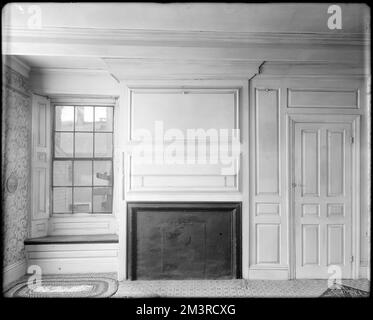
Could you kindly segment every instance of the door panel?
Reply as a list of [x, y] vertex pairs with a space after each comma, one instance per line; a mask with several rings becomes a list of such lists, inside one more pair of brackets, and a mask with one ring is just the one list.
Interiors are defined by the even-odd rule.
[[295, 243], [296, 251], [296, 278], [329, 278], [328, 267], [333, 264], [341, 267], [342, 277], [351, 279], [351, 224], [352, 220], [351, 193], [351, 172], [352, 168], [351, 147], [351, 125], [344, 123], [296, 123], [294, 134], [294, 198]]

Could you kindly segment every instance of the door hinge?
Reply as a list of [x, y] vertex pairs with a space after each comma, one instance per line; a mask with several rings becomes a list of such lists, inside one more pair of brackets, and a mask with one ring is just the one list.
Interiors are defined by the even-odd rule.
[[351, 136], [351, 144], [355, 143], [354, 142], [354, 138], [355, 137]]
[[350, 261], [352, 264], [354, 261], [354, 256], [351, 256]]

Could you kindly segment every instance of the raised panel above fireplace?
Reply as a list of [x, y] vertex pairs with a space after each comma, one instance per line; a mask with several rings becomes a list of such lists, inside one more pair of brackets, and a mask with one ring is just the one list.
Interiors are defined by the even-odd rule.
[[178, 88], [173, 87], [157, 88], [128, 88], [128, 139], [133, 151], [127, 157], [125, 162], [128, 168], [128, 176], [126, 188], [126, 192], [138, 194], [153, 192], [181, 192], [188, 193], [207, 192], [220, 193], [224, 192], [239, 193], [240, 189], [240, 181], [239, 170], [241, 158], [240, 149], [241, 138], [239, 133], [240, 125], [240, 88], [223, 88], [187, 87], [183, 86]]

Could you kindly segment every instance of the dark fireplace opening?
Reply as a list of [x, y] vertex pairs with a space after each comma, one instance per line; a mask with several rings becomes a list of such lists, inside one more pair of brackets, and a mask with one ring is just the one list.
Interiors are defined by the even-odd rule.
[[241, 278], [241, 202], [197, 202], [179, 203], [153, 202], [129, 202], [127, 206], [128, 250], [128, 278], [133, 280], [176, 279], [234, 279]]

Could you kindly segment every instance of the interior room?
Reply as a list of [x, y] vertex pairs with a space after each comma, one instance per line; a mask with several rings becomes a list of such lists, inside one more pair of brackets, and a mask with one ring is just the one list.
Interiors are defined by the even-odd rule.
[[[370, 294], [370, 151], [370, 9], [364, 4], [333, 4], [115, 3], [10, 3], [2, 9], [2, 45], [3, 94], [2, 109], [2, 193], [3, 291], [10, 296], [92, 296], [130, 297], [221, 296], [260, 297], [318, 296], [345, 291], [348, 296]], [[60, 292], [52, 287], [53, 282], [67, 286]], [[88, 291], [83, 288], [86, 283], [92, 285]]]

